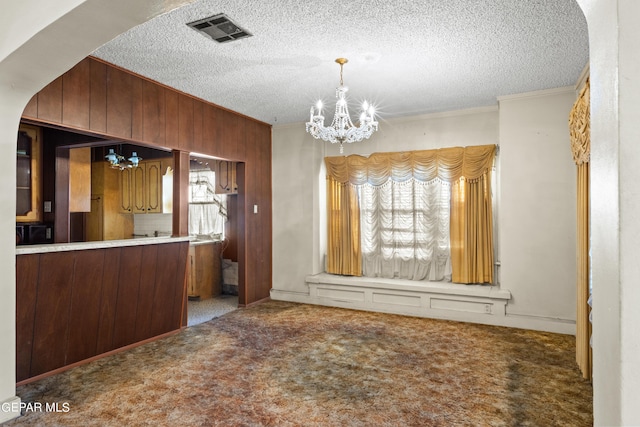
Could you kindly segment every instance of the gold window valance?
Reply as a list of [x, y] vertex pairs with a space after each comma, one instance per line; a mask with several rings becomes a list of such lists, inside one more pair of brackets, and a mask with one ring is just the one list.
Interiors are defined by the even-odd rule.
[[367, 183], [371, 185], [382, 185], [390, 179], [397, 181], [405, 181], [412, 178], [419, 181], [426, 182], [436, 179], [451, 183], [463, 177], [468, 181], [473, 181], [480, 178], [493, 167], [496, 145], [483, 145], [479, 146], [458, 147], [404, 152], [384, 153], [374, 153], [367, 157], [357, 155], [329, 157], [325, 158], [325, 162], [327, 169], [327, 176], [340, 183], [356, 185], [361, 185]]
[[571, 147], [573, 158], [576, 164], [580, 165], [584, 163], [588, 163], [590, 159], [590, 83], [588, 78], [583, 88], [570, 113], [569, 120], [569, 124]]

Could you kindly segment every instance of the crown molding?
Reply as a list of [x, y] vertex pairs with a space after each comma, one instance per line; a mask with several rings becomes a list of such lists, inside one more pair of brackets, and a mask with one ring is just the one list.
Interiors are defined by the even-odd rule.
[[570, 93], [575, 93], [575, 86], [566, 86], [564, 87], [554, 88], [528, 92], [510, 95], [501, 96], [497, 98], [498, 102], [515, 100], [519, 99], [534, 98], [550, 96], [562, 94], [572, 92]]

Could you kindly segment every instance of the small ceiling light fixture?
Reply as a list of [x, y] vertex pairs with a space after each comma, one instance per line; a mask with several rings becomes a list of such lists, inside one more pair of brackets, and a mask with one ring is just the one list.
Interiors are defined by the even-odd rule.
[[138, 167], [139, 163], [139, 162], [143, 159], [137, 156], [137, 152], [133, 151], [132, 154], [132, 155], [128, 160], [131, 164], [134, 167]]
[[115, 152], [115, 149], [109, 147], [108, 153], [105, 157], [111, 168], [123, 170], [129, 168], [139, 167], [139, 162], [143, 159], [137, 156], [137, 152], [132, 152], [132, 156], [127, 159], [123, 156]]
[[362, 106], [363, 110], [359, 118], [360, 121], [357, 127], [353, 124], [349, 115], [347, 101], [345, 95], [349, 88], [343, 85], [343, 65], [349, 61], [345, 58], [338, 58], [334, 61], [340, 65], [340, 85], [336, 90], [336, 98], [337, 98], [334, 117], [329, 127], [324, 127], [324, 117], [322, 114], [322, 103], [320, 100], [316, 105], [317, 113], [314, 114], [314, 107], [312, 106], [310, 112], [310, 120], [306, 124], [306, 131], [311, 134], [314, 138], [334, 143], [340, 143], [340, 153], [343, 154], [343, 144], [346, 143], [358, 142], [369, 138], [373, 132], [378, 130], [378, 122], [374, 119], [375, 111], [374, 107], [365, 101]]

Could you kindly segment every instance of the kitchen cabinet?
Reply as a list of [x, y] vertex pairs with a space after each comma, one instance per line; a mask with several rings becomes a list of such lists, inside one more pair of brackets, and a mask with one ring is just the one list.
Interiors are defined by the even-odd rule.
[[215, 194], [237, 194], [238, 187], [236, 177], [236, 162], [221, 160], [216, 161], [215, 178], [216, 183], [215, 188]]
[[42, 220], [41, 197], [41, 160], [42, 152], [40, 128], [34, 126], [24, 125], [20, 125], [18, 133], [16, 159], [17, 163], [16, 174], [16, 222], [37, 222]]
[[187, 286], [189, 298], [202, 300], [211, 298], [221, 294], [222, 290], [221, 269], [221, 242], [210, 241], [204, 242], [196, 242], [191, 244], [189, 249], [188, 266], [188, 284]]
[[84, 147], [82, 148], [74, 148], [69, 150], [69, 212], [91, 212], [91, 147]]
[[107, 162], [92, 162], [91, 185], [92, 189], [91, 202], [91, 212], [86, 214], [86, 237], [87, 241], [127, 239], [132, 237], [134, 228], [133, 215], [121, 213], [121, 179], [122, 175], [120, 170], [111, 168]]
[[138, 167], [122, 170], [120, 177], [120, 198], [119, 209], [121, 213], [132, 213], [136, 214], [147, 213], [163, 213], [163, 173], [167, 168], [172, 166], [171, 158], [161, 160], [146, 160], [139, 163]]

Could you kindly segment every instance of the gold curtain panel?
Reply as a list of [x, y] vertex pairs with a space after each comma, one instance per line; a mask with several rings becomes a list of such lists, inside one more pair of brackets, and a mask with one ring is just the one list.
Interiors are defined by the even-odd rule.
[[368, 157], [356, 155], [331, 157], [324, 158], [328, 176], [339, 182], [360, 185], [367, 183], [371, 185], [381, 185], [390, 179], [398, 181], [405, 181], [413, 178], [419, 181], [427, 182], [437, 178], [443, 181], [452, 183], [463, 177], [468, 181], [476, 181], [492, 168], [496, 149], [496, 145], [484, 145], [480, 146], [456, 147], [439, 149], [389, 153], [375, 153]]
[[327, 177], [327, 198], [328, 232], [327, 272], [334, 274], [357, 276], [362, 276], [362, 259], [360, 239], [360, 214], [357, 193], [349, 184], [341, 183]]
[[576, 327], [576, 360], [584, 378], [591, 379], [593, 362], [590, 341], [592, 330], [589, 318], [590, 308], [588, 302], [590, 294], [590, 259], [589, 255], [590, 249], [589, 219], [590, 197], [590, 90], [589, 79], [588, 78], [569, 115], [569, 124], [571, 147], [573, 158], [577, 166], [577, 252], [576, 256], [577, 268], [577, 288], [576, 292], [577, 300]]

